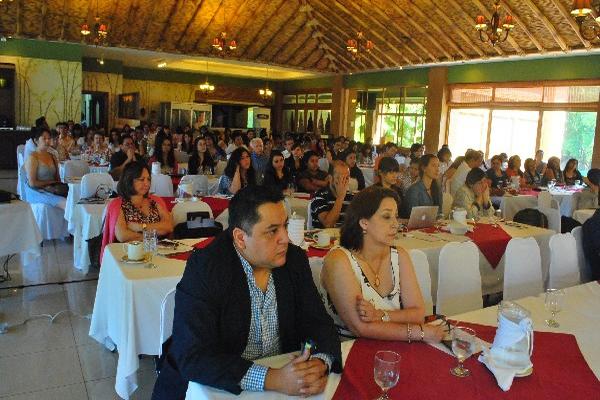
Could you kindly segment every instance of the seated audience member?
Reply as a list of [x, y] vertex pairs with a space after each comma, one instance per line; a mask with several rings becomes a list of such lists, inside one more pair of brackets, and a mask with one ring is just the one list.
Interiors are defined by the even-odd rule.
[[183, 135], [181, 143], [181, 151], [191, 155], [193, 152], [195, 148], [195, 142], [193, 134], [191, 131], [187, 131], [189, 132], [184, 132]]
[[583, 237], [582, 241], [585, 258], [591, 269], [592, 276], [591, 280], [600, 280], [600, 209], [597, 209], [595, 213], [583, 224], [582, 231]]
[[329, 228], [342, 225], [344, 217], [345, 209], [352, 199], [352, 194], [348, 193], [349, 185], [350, 173], [346, 164], [338, 160], [334, 161], [332, 178], [327, 186], [317, 191], [311, 203], [311, 213], [312, 223], [314, 228]]
[[345, 221], [341, 229], [341, 239], [340, 246], [332, 249], [326, 257], [321, 275], [322, 286], [326, 291], [326, 309], [332, 317], [340, 335], [352, 338], [360, 337], [383, 340], [424, 341], [435, 343], [439, 342], [444, 334], [443, 328], [424, 324], [425, 309], [421, 292], [409, 254], [404, 249], [394, 247], [394, 242], [399, 228], [397, 196], [393, 190], [372, 186], [357, 194], [348, 208]]
[[263, 178], [264, 172], [270, 158], [264, 154], [264, 144], [262, 139], [254, 137], [250, 142], [251, 155], [252, 163], [256, 176], [256, 180], [257, 184], [261, 184]]
[[111, 154], [110, 150], [106, 144], [102, 132], [99, 130], [93, 133], [93, 143], [86, 148], [85, 153], [85, 158], [91, 162], [97, 164], [101, 164], [110, 160]]
[[525, 185], [529, 187], [539, 187], [541, 184], [542, 177], [537, 171], [535, 163], [535, 159], [527, 158], [524, 164], [524, 172], [523, 177]]
[[319, 159], [315, 152], [307, 151], [302, 158], [303, 169], [297, 176], [297, 180], [298, 190], [301, 192], [313, 193], [328, 186], [330, 179], [328, 173], [319, 169], [318, 161]]
[[473, 168], [467, 175], [465, 183], [456, 193], [454, 197], [453, 207], [458, 208], [464, 208], [467, 212], [467, 218], [476, 218], [486, 216], [494, 216], [495, 210], [490, 199], [490, 192], [487, 179], [485, 174], [480, 168]]
[[440, 175], [437, 180], [442, 183], [442, 179], [445, 173], [451, 165], [452, 163], [452, 159], [451, 161], [452, 154], [448, 147], [443, 147], [438, 151], [437, 156], [440, 162]]
[[221, 194], [230, 195], [234, 195], [241, 189], [249, 185], [256, 185], [255, 173], [253, 168], [249, 151], [245, 147], [241, 146], [232, 152], [225, 168], [224, 174], [219, 178], [218, 191]]
[[283, 155], [286, 160], [290, 157], [292, 156], [292, 148], [295, 142], [294, 141], [293, 137], [289, 136], [285, 138], [284, 147], [282, 153]]
[[204, 137], [198, 137], [194, 142], [193, 148], [188, 164], [188, 174], [193, 175], [203, 175], [214, 174], [214, 171], [216, 163], [208, 150], [206, 140]]
[[511, 178], [515, 176], [522, 177], [523, 177], [523, 173], [520, 168], [521, 168], [521, 160], [519, 156], [518, 155], [514, 155], [509, 158], [508, 163], [508, 167], [506, 170], [506, 174], [508, 178]]
[[396, 144], [392, 142], [387, 142], [383, 147], [382, 153], [375, 159], [374, 165], [374, 169], [375, 173], [378, 170], [379, 164], [382, 158], [386, 157], [390, 157], [394, 158], [397, 154], [398, 153], [398, 149]]
[[454, 175], [459, 167], [463, 162], [464, 160], [464, 156], [459, 156], [452, 162], [444, 174], [442, 179], [443, 187], [445, 192], [450, 192], [450, 183]]
[[440, 214], [442, 211], [442, 191], [437, 179], [439, 172], [439, 161], [435, 155], [427, 154], [420, 158], [419, 163], [419, 171], [420, 179], [411, 186], [406, 193], [402, 215], [403, 218], [409, 218], [413, 206], [438, 206]]
[[485, 159], [485, 155], [483, 151], [479, 150], [478, 152], [481, 156], [482, 161], [480, 165], [479, 166], [480, 169], [485, 172], [490, 169], [490, 165], [487, 164]]
[[399, 198], [399, 209], [402, 209], [403, 197], [403, 193], [402, 188], [398, 185], [400, 172], [400, 167], [398, 163], [394, 158], [390, 157], [384, 157], [380, 162], [378, 173], [379, 179], [375, 185], [388, 189], [394, 190]]
[[51, 139], [50, 131], [46, 128], [41, 128], [36, 135], [37, 147], [30, 153], [25, 161], [25, 173], [26, 184], [24, 185], [25, 193], [25, 197], [29, 203], [43, 203], [54, 207], [58, 207], [64, 209], [66, 205], [66, 201], [65, 197], [50, 192], [51, 188], [56, 185], [60, 185], [58, 161], [55, 155], [49, 151]]
[[59, 156], [59, 160], [61, 161], [69, 159], [70, 153], [76, 149], [77, 145], [71, 134], [67, 128], [65, 124], [57, 124], [58, 138], [57, 149]]
[[534, 158], [535, 162], [536, 172], [542, 177], [545, 173], [546, 168], [547, 164], [543, 162], [544, 152], [543, 150], [537, 150]]
[[503, 193], [503, 187], [507, 184], [509, 180], [506, 172], [502, 170], [502, 157], [499, 155], [494, 155], [491, 159], [491, 168], [486, 171], [486, 176], [490, 181], [490, 189], [498, 192], [499, 193]]
[[577, 194], [577, 200], [576, 209], [593, 209], [598, 208], [599, 204], [599, 197], [598, 197], [600, 182], [600, 169], [595, 168], [588, 170], [587, 177], [587, 183], [588, 187], [581, 192]]
[[565, 185], [569, 186], [573, 186], [578, 181], [580, 185], [584, 182], [581, 174], [578, 168], [578, 160], [573, 158], [568, 160], [563, 171], [563, 176]]
[[[154, 389], [152, 400], [184, 400], [189, 381], [238, 394], [243, 391], [274, 391], [289, 395], [308, 396], [324, 392], [328, 372], [341, 373], [340, 342], [332, 321], [325, 310], [313, 281], [305, 251], [289, 242], [287, 230], [287, 218], [282, 194], [269, 188], [255, 186], [242, 189], [232, 200], [229, 207], [229, 229], [221, 234], [206, 248], [194, 252], [188, 261], [181, 281], [177, 284], [172, 338]], [[316, 345], [316, 354], [310, 356], [309, 351], [295, 356], [281, 368], [269, 368], [253, 362], [258, 359], [298, 350], [300, 344], [309, 339]]]
[[405, 195], [408, 190], [419, 178], [419, 162], [420, 158], [413, 158], [415, 159], [410, 159], [410, 163], [408, 168], [406, 168], [402, 173], [401, 171], [399, 180], [402, 191]]
[[149, 194], [151, 179], [150, 171], [146, 163], [139, 161], [127, 164], [123, 170], [117, 186], [119, 197], [112, 200], [107, 207], [105, 226], [102, 248], [108, 244], [114, 242], [143, 241], [143, 230], [155, 230], [159, 236], [169, 235], [173, 230], [173, 223], [171, 215], [164, 202], [160, 197]]
[[283, 154], [277, 150], [272, 150], [269, 162], [266, 168], [264, 175], [263, 185], [277, 190], [283, 192], [287, 191], [294, 182], [290, 172], [285, 165]]
[[300, 142], [294, 142], [291, 147], [291, 155], [285, 159], [285, 165], [290, 172], [294, 180], [296, 180], [303, 168], [303, 164], [302, 160], [303, 154], [302, 146]]
[[469, 149], [465, 154], [464, 161], [460, 165], [452, 177], [450, 184], [450, 193], [454, 196], [457, 191], [464, 185], [467, 175], [472, 168], [479, 168], [481, 164], [483, 159], [482, 155], [478, 151]]
[[219, 161], [227, 161], [227, 156], [224, 150], [220, 147], [215, 145], [215, 140], [213, 134], [207, 134], [203, 137], [205, 138], [207, 148], [212, 158], [216, 163]]
[[344, 162], [348, 167], [350, 171], [350, 177], [356, 180], [358, 184], [357, 190], [361, 190], [365, 188], [365, 179], [363, 174], [361, 170], [357, 165], [356, 158], [356, 152], [351, 149], [345, 150], [340, 156], [340, 160]]
[[233, 135], [231, 139], [232, 140], [227, 147], [225, 151], [227, 155], [229, 155], [238, 148], [241, 147], [245, 147], [244, 145], [244, 141], [242, 131], [238, 130], [237, 130], [233, 132]]
[[411, 160], [417, 160], [424, 155], [425, 151], [425, 145], [424, 145], [420, 143], [413, 143], [410, 148], [410, 151], [409, 156]]
[[161, 135], [156, 138], [153, 155], [147, 163], [151, 166], [153, 162], [159, 162], [161, 167], [161, 173], [166, 175], [177, 174], [179, 169], [175, 157], [171, 139], [165, 135]]
[[550, 157], [547, 163], [545, 172], [542, 179], [542, 185], [547, 185], [550, 181], [554, 180], [558, 184], [564, 184], [564, 179], [563, 174], [560, 168], [560, 159], [557, 157]]
[[144, 132], [141, 126], [137, 126], [134, 130], [133, 136], [136, 153], [143, 159], [146, 157], [148, 149], [148, 141], [144, 136]]
[[138, 161], [138, 156], [135, 151], [135, 145], [133, 139], [128, 135], [123, 136], [119, 136], [118, 141], [119, 141], [120, 151], [115, 152], [111, 157], [110, 161], [110, 165], [109, 172], [114, 180], [118, 181], [124, 168], [130, 163], [133, 162]]
[[109, 140], [108, 147], [112, 153], [118, 152], [120, 149], [119, 137], [122, 136], [117, 128], [112, 128], [110, 131], [108, 139]]

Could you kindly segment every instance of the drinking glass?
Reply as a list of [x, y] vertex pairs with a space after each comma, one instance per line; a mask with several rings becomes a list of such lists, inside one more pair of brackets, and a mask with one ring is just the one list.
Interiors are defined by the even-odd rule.
[[551, 318], [545, 320], [547, 326], [553, 328], [557, 328], [561, 326], [555, 319], [557, 313], [561, 312], [565, 293], [560, 289], [547, 289], [545, 295], [545, 309], [551, 313]]
[[470, 371], [463, 366], [464, 361], [468, 359], [476, 350], [477, 344], [475, 331], [470, 328], [457, 326], [452, 331], [452, 350], [458, 361], [458, 365], [450, 370], [451, 374], [458, 377], [466, 377], [470, 375]]
[[402, 357], [397, 353], [392, 351], [379, 351], [375, 354], [374, 361], [374, 380], [381, 389], [383, 393], [375, 400], [389, 400], [388, 391], [398, 383], [399, 379], [399, 365]]
[[143, 244], [145, 253], [149, 256], [149, 268], [156, 268], [156, 266], [153, 262], [154, 256], [156, 256], [158, 249], [157, 234], [156, 230], [153, 229], [149, 230], [145, 230], [143, 233]]
[[556, 181], [557, 180], [553, 179], [548, 182], [548, 189], [551, 190], [555, 187], [556, 183]]
[[441, 227], [443, 226], [444, 218], [444, 214], [440, 212], [438, 214], [434, 225], [436, 232], [441, 232]]
[[288, 184], [288, 194], [291, 198], [293, 196], [296, 190], [296, 185], [292, 182]]

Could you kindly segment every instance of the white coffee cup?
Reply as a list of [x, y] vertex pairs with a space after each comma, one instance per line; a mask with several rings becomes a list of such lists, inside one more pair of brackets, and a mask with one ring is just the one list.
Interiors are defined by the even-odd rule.
[[322, 247], [326, 247], [330, 245], [331, 236], [329, 232], [323, 231], [321, 231], [317, 233], [317, 245]]
[[124, 251], [127, 251], [127, 256], [129, 260], [137, 261], [143, 259], [145, 255], [144, 250], [143, 243], [139, 241], [135, 241], [123, 244]]

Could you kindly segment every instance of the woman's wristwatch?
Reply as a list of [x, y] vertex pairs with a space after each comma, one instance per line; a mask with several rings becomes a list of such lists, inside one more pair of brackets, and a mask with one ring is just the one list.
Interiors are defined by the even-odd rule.
[[142, 232], [143, 232], [147, 229], [147, 225], [146, 223], [142, 223]]
[[385, 310], [381, 310], [383, 314], [381, 318], [381, 321], [384, 322], [389, 322], [391, 319], [388, 312]]

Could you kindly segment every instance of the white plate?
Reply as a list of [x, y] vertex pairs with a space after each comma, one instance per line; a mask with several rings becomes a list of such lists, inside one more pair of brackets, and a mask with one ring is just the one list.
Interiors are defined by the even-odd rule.
[[143, 259], [139, 260], [130, 260], [127, 255], [125, 255], [121, 257], [121, 261], [126, 263], [129, 264], [143, 264], [148, 262], [148, 258], [145, 256]]

